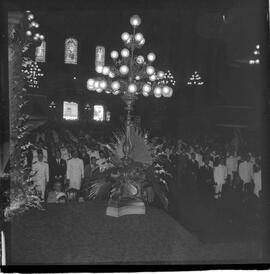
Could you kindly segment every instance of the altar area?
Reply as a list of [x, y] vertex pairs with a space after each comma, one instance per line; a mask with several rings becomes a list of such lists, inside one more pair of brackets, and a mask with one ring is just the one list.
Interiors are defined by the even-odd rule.
[[146, 215], [128, 215], [117, 218], [110, 217], [105, 215], [107, 202], [95, 202], [56, 204], [48, 204], [45, 211], [31, 210], [15, 218], [11, 224], [10, 235], [7, 239], [10, 249], [7, 263], [12, 265], [45, 264], [51, 265], [74, 264], [88, 265], [93, 264], [196, 264], [229, 262], [234, 263], [244, 260], [259, 260], [261, 250], [256, 244], [230, 243], [218, 243], [214, 244], [204, 243], [200, 241], [175, 220], [162, 210], [152, 207], [146, 207]]

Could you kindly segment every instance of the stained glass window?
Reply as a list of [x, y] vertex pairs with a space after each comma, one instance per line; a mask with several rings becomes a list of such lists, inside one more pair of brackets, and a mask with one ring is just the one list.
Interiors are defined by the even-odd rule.
[[104, 107], [101, 105], [94, 105], [94, 112], [93, 119], [96, 121], [104, 121]]
[[42, 41], [41, 45], [38, 47], [36, 47], [35, 58], [36, 62], [45, 62], [46, 60], [46, 42], [44, 41]]
[[68, 64], [77, 64], [78, 46], [78, 41], [76, 39], [72, 38], [69, 38], [65, 40], [65, 63]]

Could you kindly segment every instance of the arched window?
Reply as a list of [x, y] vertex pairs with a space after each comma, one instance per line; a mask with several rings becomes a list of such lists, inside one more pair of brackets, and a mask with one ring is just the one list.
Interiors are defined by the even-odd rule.
[[36, 47], [35, 56], [36, 63], [37, 62], [45, 62], [46, 60], [46, 41], [42, 41], [41, 45], [38, 47]]
[[77, 64], [78, 46], [78, 41], [76, 39], [72, 38], [69, 38], [65, 40], [65, 63], [68, 64]]
[[95, 121], [104, 121], [105, 116], [104, 113], [104, 107], [101, 105], [94, 105], [94, 109], [93, 118]]

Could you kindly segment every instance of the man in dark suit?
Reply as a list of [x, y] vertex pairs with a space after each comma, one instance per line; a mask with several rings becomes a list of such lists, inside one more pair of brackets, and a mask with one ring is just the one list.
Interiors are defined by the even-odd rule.
[[50, 169], [51, 173], [51, 182], [52, 184], [55, 180], [59, 180], [61, 183], [63, 188], [64, 184], [64, 182], [66, 171], [66, 161], [63, 159], [61, 159], [61, 154], [60, 150], [56, 150], [55, 159], [54, 157], [51, 161], [51, 165]]
[[191, 153], [191, 158], [192, 159], [188, 160], [187, 169], [188, 185], [189, 190], [194, 193], [197, 189], [197, 181], [198, 177], [199, 165], [198, 161], [196, 161], [195, 157], [196, 157], [195, 153]]

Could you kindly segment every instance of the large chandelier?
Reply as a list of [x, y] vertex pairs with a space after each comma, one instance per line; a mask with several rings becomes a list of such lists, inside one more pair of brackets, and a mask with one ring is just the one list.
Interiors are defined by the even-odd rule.
[[100, 77], [88, 79], [87, 84], [88, 90], [92, 90], [99, 93], [104, 92], [108, 94], [121, 95], [121, 97], [126, 104], [127, 115], [126, 126], [126, 144], [124, 147], [124, 154], [127, 159], [132, 147], [129, 136], [130, 133], [131, 119], [130, 113], [133, 109], [134, 102], [135, 102], [139, 95], [146, 96], [153, 95], [157, 98], [163, 97], [168, 98], [172, 96], [173, 92], [171, 85], [174, 86], [175, 82], [170, 72], [165, 73], [160, 70], [156, 70], [153, 65], [156, 58], [156, 55], [152, 52], [148, 53], [146, 58], [136, 52], [145, 44], [145, 39], [142, 33], [136, 31], [137, 27], [141, 24], [141, 18], [137, 15], [133, 15], [130, 19], [130, 23], [133, 28], [132, 35], [126, 32], [122, 33], [121, 38], [125, 46], [120, 52], [114, 50], [109, 54], [114, 64], [110, 66], [96, 66], [96, 71]]

